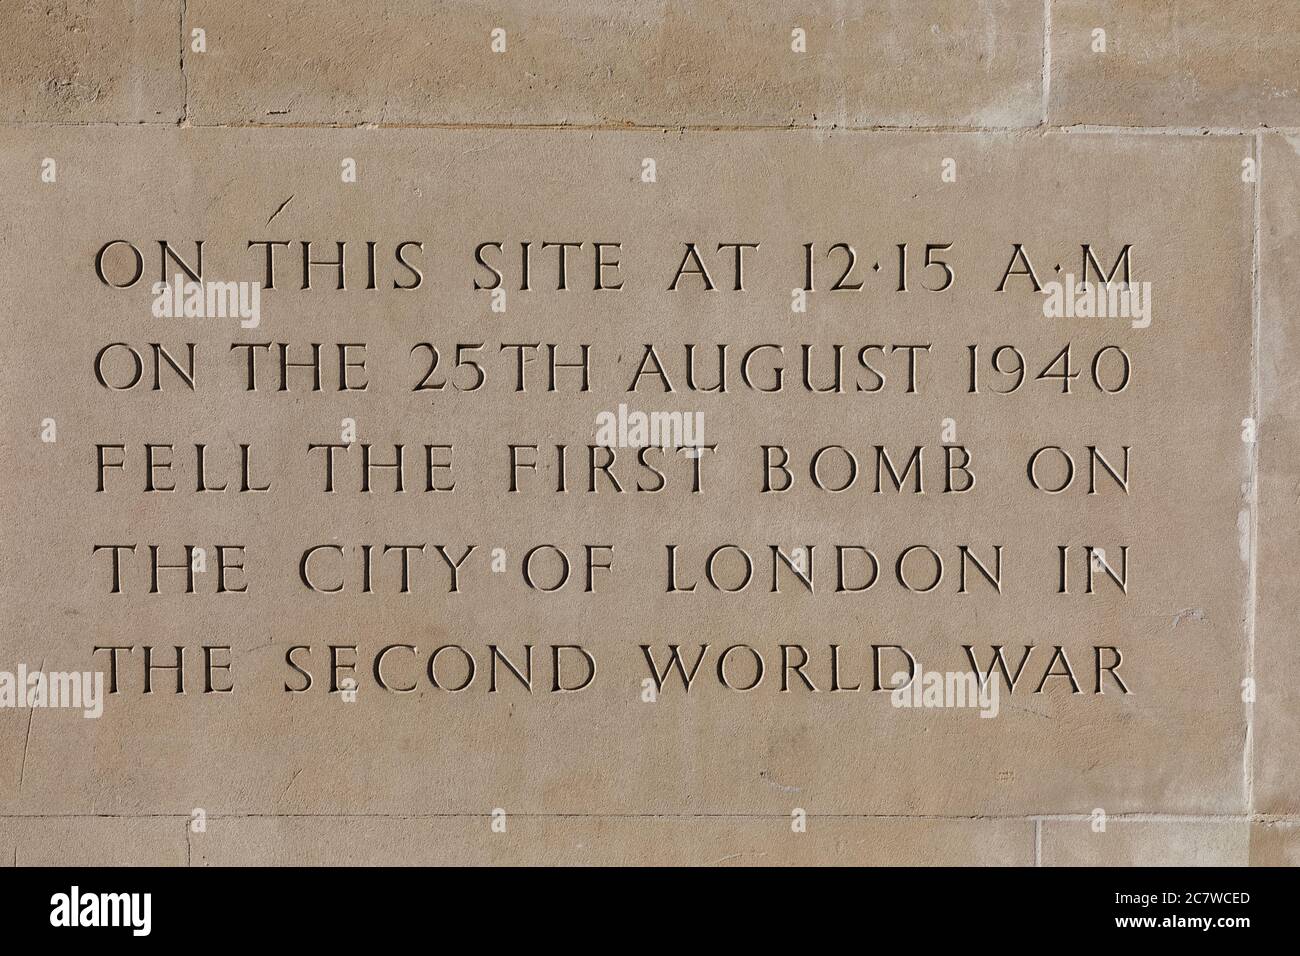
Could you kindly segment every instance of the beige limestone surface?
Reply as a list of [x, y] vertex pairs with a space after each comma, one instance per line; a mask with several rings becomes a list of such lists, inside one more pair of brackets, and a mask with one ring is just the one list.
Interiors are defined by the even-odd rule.
[[1257, 729], [1254, 783], [1256, 805], [1266, 814], [1291, 815], [1300, 812], [1300, 759], [1278, 759], [1277, 753], [1293, 754], [1300, 733], [1300, 686], [1297, 682], [1297, 664], [1295, 559], [1300, 552], [1300, 410], [1300, 394], [1292, 364], [1300, 345], [1300, 324], [1295, 307], [1300, 290], [1300, 272], [1296, 265], [1296, 242], [1300, 232], [1296, 211], [1300, 196], [1300, 136], [1272, 133], [1262, 137], [1264, 178], [1261, 190], [1260, 233], [1261, 338], [1259, 344], [1260, 423], [1259, 488], [1261, 515], [1258, 543], [1258, 590], [1254, 640], [1255, 671], [1258, 675], [1258, 700], [1255, 707]]
[[185, 96], [179, 37], [180, 3], [147, 0], [7, 0], [0, 7], [4, 26], [0, 42], [0, 116], [6, 122], [80, 123], [102, 121], [129, 123], [176, 123], [182, 116]]
[[[190, 115], [195, 123], [344, 123], [553, 125], [558, 124], [861, 125], [1017, 125], [1037, 119], [1040, 107], [1042, 7], [1016, 0], [960, 5], [936, 0], [903, 3], [847, 2], [813, 4], [799, 10], [777, 0], [732, 0], [704, 5], [673, 0], [570, 0], [557, 4], [453, 2], [284, 2], [257, 6], [204, 1], [186, 3], [186, 24], [208, 31], [209, 54], [189, 58]], [[492, 52], [493, 31], [503, 31], [504, 52]], [[805, 52], [794, 51], [796, 29], [803, 31]]]
[[1050, 75], [1048, 120], [1058, 125], [1097, 124], [1124, 126], [1217, 127], [1294, 126], [1300, 123], [1300, 63], [1295, 54], [1300, 41], [1300, 5], [1286, 0], [1228, 4], [1217, 0], [1050, 0]]

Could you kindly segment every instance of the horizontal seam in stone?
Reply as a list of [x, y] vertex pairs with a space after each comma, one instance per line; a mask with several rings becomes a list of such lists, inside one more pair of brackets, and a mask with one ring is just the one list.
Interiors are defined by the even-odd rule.
[[1178, 127], [1098, 125], [1094, 124], [1007, 126], [932, 125], [928, 126], [786, 124], [782, 125], [708, 124], [664, 125], [660, 124], [488, 123], [455, 123], [331, 122], [273, 123], [247, 122], [225, 123], [188, 123], [128, 122], [91, 120], [82, 122], [36, 121], [12, 121], [0, 124], [7, 128], [55, 129], [68, 128], [226, 129], [285, 130], [414, 130], [628, 132], [668, 133], [679, 132], [709, 132], [732, 133], [755, 132], [1017, 134], [1068, 134], [1072, 133], [1188, 137], [1238, 137], [1270, 132], [1300, 135], [1300, 127]]
[[[1074, 813], [1018, 815], [867, 814], [808, 812], [806, 817], [813, 819], [870, 820], [933, 820], [963, 822], [1091, 822], [1092, 814]], [[234, 813], [206, 812], [206, 819], [371, 819], [413, 820], [432, 819], [480, 819], [492, 817], [492, 812], [449, 811], [426, 813], [385, 813], [363, 812], [313, 813], [290, 812]], [[1242, 823], [1300, 825], [1300, 814], [1220, 814], [1189, 815], [1137, 812], [1107, 814], [1107, 822], [1148, 823]], [[560, 819], [673, 819], [682, 820], [705, 819], [753, 819], [788, 820], [788, 813], [619, 813], [535, 812], [507, 811], [507, 816], [514, 818]], [[1, 813], [0, 820], [80, 819], [191, 819], [191, 813], [178, 811], [150, 813]]]

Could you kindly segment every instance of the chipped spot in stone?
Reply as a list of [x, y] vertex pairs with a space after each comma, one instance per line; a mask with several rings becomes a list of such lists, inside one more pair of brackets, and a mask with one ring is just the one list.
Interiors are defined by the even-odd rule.
[[762, 770], [759, 774], [760, 778], [773, 787], [783, 792], [790, 793], [802, 792], [800, 787], [784, 785], [774, 780], [766, 770]]
[[1204, 609], [1199, 607], [1182, 609], [1173, 616], [1172, 622], [1172, 626], [1176, 627], [1181, 623], [1185, 621], [1190, 621], [1196, 623], [1203, 623], [1207, 618]]

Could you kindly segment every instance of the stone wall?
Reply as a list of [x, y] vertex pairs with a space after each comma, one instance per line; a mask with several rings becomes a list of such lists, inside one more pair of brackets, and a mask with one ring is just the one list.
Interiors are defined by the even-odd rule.
[[[1300, 385], [1289, 382], [1300, 342], [1296, 209], [1300, 203], [1300, 4], [1061, 0], [775, 2], [298, 0], [3, 0], [0, 21], [0, 314], [5, 322], [3, 668], [106, 669], [105, 645], [130, 647], [102, 719], [37, 708], [0, 710], [0, 859], [19, 864], [469, 863], [1286, 864], [1300, 863], [1300, 597]], [[593, 415], [624, 402], [664, 408], [665, 391], [625, 387], [650, 342], [672, 357], [673, 408], [704, 408], [707, 439], [733, 449], [697, 496], [679, 463], [662, 498], [615, 491], [584, 469]], [[355, 548], [397, 543], [438, 542], [507, 555], [552, 539], [571, 549], [616, 541], [620, 576], [608, 592], [547, 594], [470, 576], [462, 593], [357, 593]], [[963, 667], [963, 645], [1036, 648], [999, 718], [896, 710], [871, 684], [870, 645], [903, 645], [944, 671]], [[262, 277], [262, 242], [287, 242], [264, 328], [154, 325], [147, 308], [162, 238], [191, 266], [198, 238], [218, 278]], [[812, 448], [850, 446], [869, 479], [879, 478], [875, 446], [976, 448], [980, 486], [964, 501], [943, 491], [944, 460], [931, 458], [923, 495], [815, 492], [804, 479]], [[1126, 243], [1156, 305], [1150, 328], [1044, 320], [1038, 285], [1088, 268], [1087, 245], [1108, 271]], [[681, 542], [682, 577], [703, 582], [702, 555], [733, 540], [763, 558], [770, 544], [817, 547], [817, 594], [780, 566], [781, 593], [663, 594], [664, 542]], [[703, 643], [757, 647], [769, 672], [753, 692], [721, 686], [707, 658], [708, 688], [645, 703], [640, 644]], [[789, 391], [683, 396], [682, 343], [783, 344]], [[112, 342], [198, 347], [216, 370], [195, 389], [107, 387], [91, 373], [98, 354]], [[383, 463], [401, 442], [420, 457], [402, 494], [360, 489], [353, 469], [328, 493], [308, 444], [337, 441], [338, 421], [355, 420]], [[1045, 445], [1135, 453], [1133, 484], [1037, 495], [1025, 483], [1024, 453]], [[517, 664], [525, 642], [539, 648], [537, 685], [449, 694], [420, 675], [440, 645], [471, 646], [482, 669], [495, 643]], [[192, 593], [149, 593], [149, 542], [174, 565], [189, 544], [248, 543], [245, 599], [217, 592], [210, 566]], [[880, 348], [881, 397], [826, 396], [798, 387], [800, 343]], [[277, 389], [272, 345], [259, 392], [243, 389], [234, 342], [326, 343], [325, 389]], [[453, 343], [483, 343], [484, 393], [413, 389], [422, 342], [436, 343], [450, 371]], [[1134, 572], [1122, 591], [1076, 564], [1067, 595], [1056, 589], [1055, 545], [1130, 547]], [[826, 257], [807, 311], [790, 309], [804, 276], [800, 245], [853, 242], [862, 298], [827, 290], [842, 260]], [[572, 494], [502, 488], [507, 445], [537, 444], [537, 474], [554, 483], [556, 442], [572, 446]], [[580, 695], [548, 694], [550, 644], [598, 647], [601, 681]], [[883, 582], [860, 602], [835, 592], [834, 545], [878, 544]], [[195, 493], [194, 443], [206, 443], [217, 480], [238, 485], [238, 444], [252, 445], [270, 494]], [[302, 587], [298, 560], [309, 542], [339, 545], [348, 594], [338, 602]], [[948, 568], [933, 595], [889, 582], [902, 548], [932, 542]], [[762, 442], [789, 446], [799, 487], [775, 502], [755, 484], [752, 453]], [[575, 241], [573, 288], [555, 289], [551, 252], [521, 291], [519, 242]], [[582, 342], [596, 355], [595, 395], [546, 386], [546, 342], [572, 363]], [[1006, 589], [956, 579], [961, 544], [1009, 552]], [[718, 288], [667, 291], [685, 241], [706, 241]], [[354, 645], [359, 691], [351, 707], [325, 687], [327, 643]], [[368, 394], [336, 388], [333, 345], [366, 342]], [[422, 495], [428, 444], [456, 446], [457, 491]], [[620, 243], [626, 289], [593, 291], [593, 242]], [[496, 314], [471, 250], [495, 240], [510, 305]], [[911, 391], [897, 347], [933, 342], [935, 382]], [[150, 494], [145, 443], [169, 444], [174, 496]], [[718, 243], [762, 241], [741, 295]], [[507, 343], [539, 343], [526, 396], [517, 394]], [[409, 697], [371, 679], [376, 650], [391, 643], [419, 649], [388, 657]], [[1114, 346], [1132, 361], [1132, 384], [1113, 394], [1088, 378], [1113, 374]], [[419, 241], [422, 288], [410, 297], [398, 244]], [[1051, 391], [1053, 356], [1070, 342], [1075, 387]], [[117, 594], [102, 544], [135, 543]], [[348, 241], [348, 290], [333, 295], [334, 242]], [[1001, 398], [1013, 352], [1028, 356], [1027, 383]], [[909, 243], [908, 293], [895, 295], [897, 244]], [[980, 391], [966, 390], [967, 347], [979, 344]], [[376, 242], [378, 290], [367, 296], [366, 241]], [[96, 468], [102, 444], [121, 445], [122, 469]], [[1118, 647], [1129, 693], [1101, 670]], [[285, 656], [306, 645], [311, 691]], [[805, 686], [787, 667], [791, 646], [809, 657]], [[172, 690], [174, 647], [184, 646], [184, 694]], [[921, 258], [957, 262], [951, 289]], [[148, 257], [144, 281], [129, 283], [131, 248]]]

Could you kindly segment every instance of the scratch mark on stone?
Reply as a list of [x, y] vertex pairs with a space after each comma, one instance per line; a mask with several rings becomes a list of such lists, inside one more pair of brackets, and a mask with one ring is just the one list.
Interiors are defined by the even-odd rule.
[[20, 765], [20, 775], [18, 785], [19, 794], [21, 791], [25, 773], [25, 765], [28, 749], [30, 742], [31, 731], [34, 714], [34, 708], [30, 708], [29, 711], [25, 737]]
[[284, 200], [271, 216], [267, 219], [267, 225], [269, 225], [292, 200], [296, 194], [292, 194], [285, 200]]
[[[35, 708], [29, 708], [28, 713], [28, 719], [20, 765], [20, 774], [18, 784], [18, 792], [21, 794], [22, 785], [25, 777], [25, 766], [28, 749], [29, 747]], [[44, 665], [44, 658], [42, 657], [38, 670], [43, 673]]]
[[1198, 607], [1181, 609], [1172, 619], [1172, 624], [1175, 628], [1184, 621], [1190, 621], [1198, 623], [1206, 621], [1206, 614], [1203, 608]]
[[[745, 851], [723, 856], [706, 864], [706, 866], [716, 866], [745, 857], [747, 854]], [[761, 851], [754, 854], [756, 858], [760, 859], [766, 856], [766, 853]]]
[[1028, 707], [1008, 703], [1006, 706], [1011, 709], [1026, 713], [1035, 715], [1050, 720], [1054, 719], [1050, 714]]

